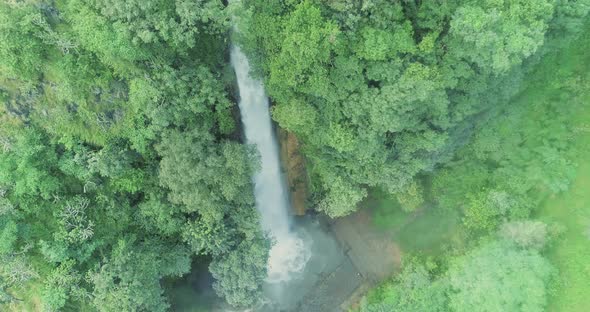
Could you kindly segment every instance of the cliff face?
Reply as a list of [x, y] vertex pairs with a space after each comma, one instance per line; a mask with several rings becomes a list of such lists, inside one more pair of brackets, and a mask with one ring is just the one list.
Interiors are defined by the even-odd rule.
[[301, 216], [306, 214], [306, 202], [308, 194], [307, 181], [307, 176], [304, 159], [299, 149], [299, 142], [295, 135], [279, 128], [278, 132], [279, 136], [281, 159], [284, 171], [285, 169], [292, 210], [292, 214]]

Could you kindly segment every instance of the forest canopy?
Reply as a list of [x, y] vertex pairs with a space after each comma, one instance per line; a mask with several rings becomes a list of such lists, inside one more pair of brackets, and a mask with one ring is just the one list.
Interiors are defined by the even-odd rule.
[[457, 149], [468, 141], [476, 124], [485, 119], [521, 90], [522, 80], [541, 55], [549, 50], [551, 41], [570, 32], [579, 31], [579, 27], [567, 27], [581, 24], [590, 7], [589, 1], [554, 1], [550, 0], [516, 1], [335, 1], [268, 2], [252, 0], [244, 2], [248, 12], [243, 18], [242, 44], [248, 48], [266, 81], [269, 94], [274, 101], [273, 116], [281, 126], [295, 133], [301, 139], [309, 164], [319, 209], [334, 217], [343, 216], [355, 210], [370, 188], [379, 188], [394, 194], [407, 194], [416, 175], [429, 171], [451, 159]]
[[[238, 306], [251, 304], [257, 300], [266, 271], [268, 244], [258, 225], [250, 177], [255, 164], [253, 151], [240, 142], [233, 113], [233, 103], [225, 59], [228, 47], [229, 16], [224, 5], [217, 1], [74, 1], [3, 2], [0, 6], [0, 87], [3, 103], [1, 112], [0, 186], [2, 237], [0, 286], [2, 303], [19, 300], [34, 283], [40, 289], [44, 310], [53, 311], [84, 306], [101, 311], [165, 311], [170, 307], [161, 284], [163, 278], [186, 275], [193, 261], [208, 261], [216, 281], [215, 290], [230, 303]], [[251, 262], [236, 267], [235, 258], [249, 258]]]
[[[309, 206], [333, 218], [351, 214], [375, 189], [395, 199], [408, 214], [431, 202], [441, 211], [460, 210], [464, 229], [478, 241], [452, 258], [441, 271], [419, 261], [408, 263], [394, 281], [361, 303], [361, 311], [407, 310], [468, 311], [483, 307], [488, 310], [537, 311], [546, 307], [545, 297], [556, 270], [543, 255], [546, 226], [524, 222], [544, 198], [534, 192], [541, 189], [556, 193], [567, 190], [575, 173], [575, 165], [563, 154], [573, 148], [561, 139], [572, 129], [561, 126], [574, 116], [581, 99], [560, 95], [574, 103], [568, 106], [556, 101], [511, 107], [514, 98], [533, 83], [530, 76], [546, 55], [559, 52], [584, 29], [590, 7], [590, 0], [452, 0], [448, 1], [328, 0], [245, 0], [231, 4], [217, 0], [41, 0], [0, 2], [0, 273], [0, 305], [37, 304], [43, 311], [168, 311], [171, 307], [163, 281], [181, 279], [198, 263], [205, 263], [213, 279], [213, 290], [233, 307], [250, 307], [260, 302], [271, 241], [260, 227], [251, 177], [259, 165], [255, 149], [242, 141], [236, 87], [229, 61], [230, 42], [240, 44], [253, 64], [253, 73], [263, 80], [272, 103], [271, 114], [278, 126], [299, 138], [311, 186]], [[582, 81], [563, 86], [558, 87], [581, 93]], [[493, 293], [486, 282], [501, 286], [501, 291]], [[525, 285], [512, 272], [530, 277]], [[538, 109], [547, 113], [543, 116], [533, 115]]]

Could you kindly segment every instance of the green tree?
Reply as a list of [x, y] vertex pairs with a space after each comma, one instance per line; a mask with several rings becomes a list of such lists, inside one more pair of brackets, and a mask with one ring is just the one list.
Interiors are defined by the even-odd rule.
[[235, 249], [215, 259], [210, 266], [210, 270], [216, 281], [213, 286], [217, 293], [226, 299], [229, 304], [236, 306], [250, 306], [258, 303], [261, 299], [262, 291], [261, 286], [266, 274], [269, 247], [267, 239], [259, 238], [240, 243]]
[[450, 42], [455, 50], [454, 54], [475, 64], [482, 69], [491, 71], [495, 74], [504, 73], [514, 66], [519, 64], [527, 57], [531, 56], [543, 44], [544, 36], [553, 13], [553, 1], [539, 0], [537, 1], [483, 1], [465, 5], [457, 9], [451, 22], [450, 33]]
[[88, 298], [89, 294], [85, 289], [80, 286], [82, 279], [81, 274], [74, 269], [74, 261], [69, 260], [62, 263], [50, 273], [45, 282], [44, 288], [42, 292], [42, 300], [44, 305], [44, 309], [48, 311], [58, 311], [62, 309], [69, 300], [76, 299], [82, 301]]
[[5, 78], [10, 78], [22, 80], [36, 80], [39, 76], [42, 70], [46, 53], [46, 48], [43, 42], [43, 32], [35, 21], [41, 21], [45, 18], [36, 10], [30, 6], [10, 6], [7, 2], [0, 4], [0, 40], [2, 44], [0, 47], [0, 77]]
[[161, 311], [167, 311], [169, 306], [160, 283], [161, 276], [180, 276], [188, 272], [190, 268], [190, 259], [188, 249], [177, 246], [179, 248], [170, 248], [161, 242], [153, 241], [137, 242], [132, 238], [127, 238], [119, 241], [113, 248], [111, 256], [88, 273], [88, 279], [92, 285], [94, 306], [100, 311], [134, 311], [138, 310]]
[[448, 274], [450, 291], [449, 296], [449, 304], [452, 311], [472, 311], [476, 310], [485, 311], [543, 311], [547, 303], [548, 293], [548, 284], [555, 271], [546, 259], [541, 256], [537, 250], [517, 248], [512, 243], [500, 241], [484, 244], [455, 261], [449, 270]]
[[284, 24], [282, 33], [283, 37], [280, 54], [270, 62], [270, 76], [268, 80], [268, 88], [275, 91], [278, 95], [282, 94], [286, 88], [297, 88], [307, 93], [319, 95], [325, 95], [329, 90], [328, 72], [325, 67], [330, 63], [331, 53], [337, 43], [338, 30], [335, 24], [325, 20], [321, 15], [320, 9], [312, 5], [311, 1], [305, 1], [295, 7], [294, 11], [290, 13]]
[[446, 293], [446, 285], [441, 281], [434, 280], [433, 274], [423, 265], [411, 263], [406, 263], [403, 270], [392, 282], [386, 284], [370, 294], [361, 301], [360, 308], [360, 312], [399, 311], [419, 311], [423, 312], [448, 311]]
[[423, 195], [424, 191], [422, 184], [418, 181], [413, 181], [407, 185], [405, 189], [397, 193], [396, 196], [400, 204], [402, 209], [407, 212], [411, 212], [415, 210], [420, 207], [424, 203], [424, 199]]
[[[182, 204], [188, 212], [197, 212], [207, 218], [219, 220], [234, 206], [248, 206], [253, 207], [254, 199], [251, 189], [250, 179], [253, 159], [249, 157], [247, 149], [242, 145], [228, 141], [220, 144], [214, 144], [214, 139], [209, 133], [195, 130], [188, 132], [182, 132], [173, 131], [165, 133], [162, 140], [158, 147], [162, 159], [160, 163], [160, 182], [171, 190], [170, 198], [173, 203]], [[209, 192], [214, 189], [218, 191], [214, 196]]]

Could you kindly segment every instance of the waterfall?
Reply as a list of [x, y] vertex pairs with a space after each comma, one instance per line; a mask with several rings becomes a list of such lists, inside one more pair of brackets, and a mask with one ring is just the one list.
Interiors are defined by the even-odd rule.
[[233, 46], [231, 50], [231, 62], [236, 74], [239, 90], [240, 99], [239, 106], [247, 142], [255, 146], [260, 154], [260, 170], [254, 174], [253, 180], [255, 189], [256, 206], [261, 218], [261, 226], [273, 241], [269, 256], [267, 282], [272, 283], [285, 282], [292, 278], [292, 274], [301, 273], [310, 257], [310, 252], [298, 234], [290, 230], [290, 220], [288, 195], [283, 182], [276, 138], [274, 134], [271, 122], [269, 108], [269, 101], [261, 81], [254, 79], [249, 75], [250, 67], [246, 57], [239, 47]]

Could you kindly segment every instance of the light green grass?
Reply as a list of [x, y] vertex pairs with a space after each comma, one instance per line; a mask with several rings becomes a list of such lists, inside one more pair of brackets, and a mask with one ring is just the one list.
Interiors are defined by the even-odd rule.
[[[565, 231], [561, 237], [548, 249], [547, 256], [559, 271], [556, 290], [550, 299], [548, 311], [567, 312], [583, 312], [590, 311], [590, 56], [588, 52], [590, 40], [587, 33], [584, 39], [577, 42], [573, 47], [573, 51], [562, 56], [566, 60], [566, 65], [579, 74], [573, 76], [578, 78], [574, 80], [586, 87], [582, 94], [578, 96], [577, 100], [563, 105], [578, 105], [577, 113], [573, 122], [577, 130], [571, 139], [577, 148], [572, 152], [571, 159], [578, 163], [577, 177], [569, 191], [546, 201], [540, 211], [539, 218], [547, 222], [554, 222], [564, 227]], [[583, 58], [581, 62], [574, 62], [581, 57]], [[574, 81], [572, 76], [564, 78]], [[563, 75], [557, 75], [557, 79]]]
[[570, 191], [546, 202], [539, 218], [547, 222], [556, 222], [565, 228], [565, 232], [552, 246], [548, 251], [547, 256], [559, 271], [559, 277], [557, 281], [557, 288], [550, 300], [549, 311], [585, 312], [590, 310], [590, 163], [585, 163], [580, 168], [578, 177]]
[[580, 39], [558, 53], [545, 58], [535, 73], [537, 79], [519, 100], [524, 101], [540, 101], [544, 100], [559, 101], [561, 105], [570, 105], [574, 108], [568, 125], [574, 128], [574, 136], [563, 139], [572, 142], [573, 147], [569, 153], [569, 159], [578, 164], [576, 178], [568, 191], [546, 200], [536, 217], [550, 224], [556, 224], [564, 228], [564, 233], [554, 241], [545, 254], [559, 271], [555, 289], [550, 298], [547, 311], [566, 312], [583, 312], [590, 311], [590, 52], [590, 35], [586, 31]]
[[403, 211], [395, 198], [380, 191], [372, 191], [368, 200], [363, 203], [363, 205], [372, 211], [373, 217], [373, 223], [379, 230], [391, 232], [395, 232], [401, 229], [412, 217], [412, 215]]
[[400, 246], [403, 252], [418, 253], [435, 256], [445, 252], [449, 244], [454, 243], [460, 243], [462, 240], [461, 222], [459, 214], [455, 211], [449, 211], [432, 208], [424, 207], [412, 213], [403, 212], [397, 200], [381, 192], [373, 192], [370, 199], [364, 203], [364, 206], [372, 210], [373, 222], [376, 228], [389, 233], [394, 241]]
[[459, 214], [454, 210], [446, 211], [438, 209], [427, 209], [419, 214], [418, 216], [408, 223], [396, 234], [396, 238], [402, 250], [408, 252], [421, 253], [427, 255], [439, 255], [447, 252], [447, 246], [459, 244], [463, 244], [463, 233]]

